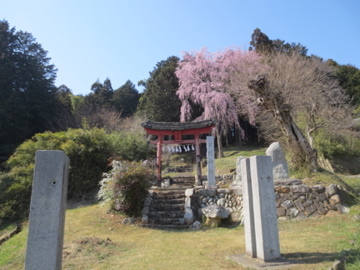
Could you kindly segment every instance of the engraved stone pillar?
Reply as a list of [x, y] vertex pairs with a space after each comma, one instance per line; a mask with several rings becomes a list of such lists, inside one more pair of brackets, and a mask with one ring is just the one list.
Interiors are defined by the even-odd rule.
[[208, 187], [214, 187], [216, 186], [215, 173], [215, 169], [214, 150], [214, 137], [212, 136], [207, 136], [206, 140], [207, 146], [207, 177]]
[[48, 269], [60, 270], [62, 263], [62, 255], [64, 232], [66, 201], [68, 177], [69, 159], [62, 151], [37, 151], [36, 156], [30, 208], [29, 227], [26, 255], [25, 270], [50, 270]]
[[246, 253], [252, 257], [255, 257], [266, 262], [277, 260], [281, 257], [280, 251], [276, 209], [275, 200], [274, 185], [272, 169], [271, 157], [265, 156], [255, 156], [241, 161], [241, 166], [243, 181], [244, 214], [246, 247]]

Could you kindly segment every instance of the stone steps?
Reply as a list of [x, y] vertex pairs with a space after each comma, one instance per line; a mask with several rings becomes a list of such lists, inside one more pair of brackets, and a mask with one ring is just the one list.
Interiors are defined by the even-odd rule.
[[187, 229], [190, 227], [187, 225], [175, 225], [153, 224], [146, 224], [144, 225], [143, 226], [143, 227], [159, 229], [168, 230], [176, 230]]
[[152, 199], [149, 207], [148, 218], [148, 223], [143, 226], [150, 228], [169, 229], [183, 229], [189, 227], [184, 223], [185, 188], [172, 188], [167, 188], [159, 189], [154, 189], [150, 191]]

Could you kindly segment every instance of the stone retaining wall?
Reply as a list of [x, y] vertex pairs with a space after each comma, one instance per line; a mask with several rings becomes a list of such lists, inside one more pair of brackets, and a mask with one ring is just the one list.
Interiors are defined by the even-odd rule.
[[[309, 217], [323, 216], [332, 211], [334, 212], [347, 213], [349, 209], [342, 204], [342, 198], [346, 192], [340, 185], [330, 185], [327, 187], [321, 185], [309, 186], [300, 184], [294, 185], [274, 185], [275, 192], [277, 212], [278, 219], [303, 219]], [[187, 212], [191, 211], [193, 216], [193, 220], [202, 220], [202, 216], [201, 209], [207, 206], [215, 204], [227, 208], [230, 213], [230, 221], [243, 224], [242, 205], [242, 189], [193, 189], [186, 191], [186, 204]]]

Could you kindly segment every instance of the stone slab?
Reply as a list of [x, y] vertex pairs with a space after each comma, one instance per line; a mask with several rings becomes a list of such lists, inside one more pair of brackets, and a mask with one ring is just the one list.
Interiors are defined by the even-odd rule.
[[252, 186], [254, 219], [256, 238], [256, 250], [257, 258], [267, 261], [271, 261], [280, 258], [280, 248], [277, 221], [277, 216], [275, 199], [271, 157], [267, 156], [254, 156], [250, 158], [250, 169]]
[[214, 136], [208, 136], [206, 137], [207, 149], [207, 175], [208, 187], [214, 187], [216, 186], [215, 173], [215, 168], [214, 149]]
[[34, 178], [33, 182], [30, 208], [29, 227], [26, 255], [25, 270], [50, 270], [48, 269], [60, 270], [62, 263], [62, 255], [64, 231], [65, 214], [68, 178], [69, 158], [61, 151], [37, 151], [35, 161]]
[[237, 255], [233, 255], [227, 256], [227, 259], [229, 259], [235, 262], [243, 267], [247, 269], [265, 269], [269, 270], [286, 269], [290, 269], [297, 266], [297, 264], [295, 261], [291, 261], [284, 258], [281, 258], [275, 261], [269, 262], [264, 262], [258, 259], [252, 258], [245, 254], [235, 254]]

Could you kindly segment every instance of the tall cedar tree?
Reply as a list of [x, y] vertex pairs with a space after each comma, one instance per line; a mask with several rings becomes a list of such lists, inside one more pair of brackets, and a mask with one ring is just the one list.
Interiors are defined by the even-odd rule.
[[4, 20], [0, 22], [0, 133], [0, 152], [2, 155], [1, 160], [6, 159], [16, 146], [36, 133], [48, 130], [55, 130], [59, 128], [56, 122], [56, 113], [61, 105], [55, 97], [57, 90], [54, 85], [54, 81], [56, 77], [56, 68], [51, 64], [46, 52], [30, 33], [15, 30], [15, 28], [10, 28], [9, 23]]
[[172, 56], [167, 59], [168, 60], [158, 62], [156, 66], [152, 72], [150, 72], [150, 78], [144, 81], [140, 81], [138, 85], [143, 85], [145, 88], [141, 98], [138, 110], [140, 114], [144, 115], [148, 119], [153, 121], [174, 122], [178, 122], [180, 119], [180, 108], [181, 104], [176, 92], [178, 90], [179, 84], [178, 79], [175, 74], [179, 59], [178, 57]]
[[114, 91], [113, 100], [113, 104], [115, 109], [120, 112], [122, 117], [129, 117], [133, 115], [136, 111], [140, 96], [134, 84], [129, 80], [125, 83], [125, 84], [116, 90]]

